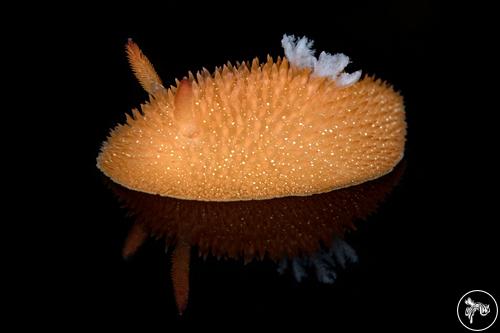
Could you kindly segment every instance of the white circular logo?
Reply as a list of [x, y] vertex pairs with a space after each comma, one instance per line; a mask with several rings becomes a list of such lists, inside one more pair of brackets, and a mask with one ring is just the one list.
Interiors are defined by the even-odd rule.
[[459, 320], [463, 326], [472, 331], [482, 331], [491, 327], [496, 320], [498, 313], [498, 309], [496, 301], [491, 294], [482, 290], [472, 290], [463, 295], [460, 299], [457, 306], [457, 315]]

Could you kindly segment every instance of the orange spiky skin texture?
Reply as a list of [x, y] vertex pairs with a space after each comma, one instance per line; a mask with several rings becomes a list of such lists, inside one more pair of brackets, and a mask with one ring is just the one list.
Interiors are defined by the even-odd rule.
[[208, 201], [225, 201], [273, 198], [294, 195], [307, 195], [324, 192], [357, 184], [379, 177], [391, 171], [403, 156], [406, 128], [402, 97], [382, 81], [367, 77], [349, 87], [338, 87], [335, 82], [327, 78], [313, 76], [310, 70], [290, 66], [286, 58], [274, 61], [270, 57], [266, 63], [260, 65], [258, 60], [236, 66], [228, 65], [216, 69], [213, 75], [205, 70], [178, 83], [177, 87], [156, 91], [149, 102], [141, 106], [142, 113], [134, 109], [126, 124], [117, 126], [111, 133], [98, 158], [98, 167], [114, 181], [130, 189], [177, 198]]

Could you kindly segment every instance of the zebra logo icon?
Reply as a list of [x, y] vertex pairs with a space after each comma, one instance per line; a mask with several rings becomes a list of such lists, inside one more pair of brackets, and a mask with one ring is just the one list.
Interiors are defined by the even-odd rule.
[[457, 315], [462, 325], [468, 329], [474, 331], [482, 331], [487, 329], [493, 325], [496, 320], [498, 314], [498, 310], [496, 301], [491, 294], [481, 290], [472, 290], [462, 296], [457, 306]]

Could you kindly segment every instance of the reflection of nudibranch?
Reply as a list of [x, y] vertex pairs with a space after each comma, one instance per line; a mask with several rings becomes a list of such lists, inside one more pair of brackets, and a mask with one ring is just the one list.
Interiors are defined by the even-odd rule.
[[391, 173], [376, 180], [363, 183], [359, 185], [310, 196], [293, 196], [263, 200], [236, 201], [226, 202], [184, 200], [159, 196], [131, 190], [119, 185], [109, 182], [111, 188], [135, 221], [123, 248], [123, 256], [128, 257], [135, 253], [148, 236], [164, 240], [168, 248], [175, 247], [173, 258], [172, 275], [175, 288], [177, 302], [181, 311], [186, 306], [188, 291], [188, 275], [190, 247], [195, 246], [199, 255], [205, 257], [210, 254], [222, 258], [243, 259], [247, 262], [257, 258], [268, 258], [279, 264], [279, 272], [290, 270], [299, 281], [309, 272], [315, 271], [319, 281], [328, 283], [333, 281], [339, 268], [343, 268], [347, 262], [355, 261], [356, 255], [343, 239], [346, 232], [353, 229], [355, 220], [365, 218], [376, 210], [378, 205], [391, 191], [399, 181], [404, 170], [404, 164], [400, 164]]
[[[274, 60], [270, 57], [262, 65], [256, 58], [251, 62], [224, 65], [212, 74], [205, 70], [182, 80], [175, 87], [165, 88], [152, 66], [134, 42], [128, 41], [127, 51], [133, 70], [143, 87], [150, 95], [150, 101], [140, 107], [142, 112], [134, 109], [131, 117], [127, 115], [127, 123], [116, 127], [103, 145], [97, 161], [98, 168], [115, 182], [134, 190], [173, 198], [203, 201], [231, 201], [258, 200], [291, 196], [305, 196], [359, 184], [379, 177], [391, 171], [403, 156], [406, 128], [402, 97], [387, 84], [367, 76], [360, 80], [361, 72], [347, 73], [343, 71], [350, 61], [344, 54], [331, 55], [322, 51], [317, 59], [312, 48], [312, 41], [284, 35], [282, 42], [286, 57]], [[193, 237], [194, 231], [204, 227], [196, 224], [191, 231], [179, 224], [175, 230], [176, 248], [174, 255], [174, 285], [180, 312], [187, 303], [189, 249], [191, 245], [205, 246]], [[207, 248], [217, 248], [214, 234], [214, 243], [206, 244]], [[241, 227], [237, 232], [245, 236], [245, 228]]]

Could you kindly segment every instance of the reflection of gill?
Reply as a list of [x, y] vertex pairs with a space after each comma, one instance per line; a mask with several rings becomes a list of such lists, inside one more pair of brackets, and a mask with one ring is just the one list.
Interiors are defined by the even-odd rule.
[[246, 263], [255, 258], [261, 259], [268, 258], [279, 263], [278, 271], [283, 272], [287, 267], [291, 268], [297, 280], [301, 280], [307, 267], [315, 268], [319, 280], [323, 282], [333, 282], [335, 275], [333, 268], [337, 266], [344, 267], [345, 263], [357, 259], [354, 250], [342, 240], [346, 231], [355, 229], [353, 222], [357, 219], [363, 219], [376, 210], [378, 205], [390, 192], [399, 181], [404, 170], [404, 163], [400, 163], [393, 172], [376, 180], [343, 189], [305, 197], [288, 197], [265, 200], [225, 202], [190, 201], [158, 196], [130, 190], [109, 181], [110, 187], [135, 220], [124, 246], [123, 255], [127, 257], [133, 254], [149, 235], [165, 240], [167, 248], [175, 248], [172, 255], [172, 275], [177, 304], [181, 313], [187, 304], [190, 254], [191, 247], [196, 247], [200, 256], [214, 255], [220, 258], [243, 258]]

